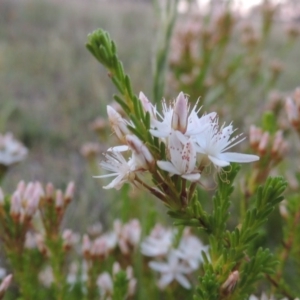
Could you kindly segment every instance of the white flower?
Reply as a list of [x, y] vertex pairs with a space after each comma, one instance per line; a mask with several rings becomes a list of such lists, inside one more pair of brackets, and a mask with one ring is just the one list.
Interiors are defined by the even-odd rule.
[[174, 280], [175, 280], [186, 289], [190, 289], [191, 285], [187, 278], [183, 274], [188, 274], [192, 272], [192, 269], [181, 262], [180, 261], [178, 257], [174, 251], [171, 251], [168, 256], [168, 261], [166, 262], [162, 262], [152, 261], [149, 263], [149, 267], [154, 270], [159, 272], [162, 273], [161, 277], [158, 283], [159, 287], [163, 289]]
[[146, 237], [144, 241], [141, 244], [141, 253], [146, 256], [154, 257], [158, 256], [162, 256], [167, 254], [172, 244], [172, 239], [173, 235], [172, 230], [168, 229], [165, 228], [160, 225], [156, 225], [152, 231], [151, 232], [150, 236]]
[[26, 157], [27, 153], [27, 148], [23, 146], [23, 144], [16, 140], [11, 133], [7, 133], [4, 135], [0, 135], [0, 164], [7, 166], [9, 166], [13, 164], [21, 161]]
[[183, 235], [178, 248], [175, 252], [178, 257], [184, 261], [194, 270], [198, 269], [199, 265], [202, 261], [202, 251], [207, 252], [208, 250], [208, 246], [204, 246], [200, 240], [196, 237], [192, 235], [188, 234], [189, 235]]
[[231, 136], [234, 131], [232, 125], [220, 128], [216, 123], [211, 123], [211, 125], [207, 127], [205, 131], [200, 134], [194, 136], [196, 143], [196, 151], [203, 155], [207, 158], [216, 166], [220, 167], [224, 167], [230, 165], [230, 162], [246, 163], [256, 161], [260, 158], [258, 156], [254, 155], [245, 154], [232, 152], [224, 152], [243, 141], [245, 138], [237, 140], [241, 135], [231, 138]]
[[94, 176], [94, 178], [103, 178], [107, 177], [116, 176], [116, 177], [111, 183], [106, 186], [102, 187], [105, 189], [116, 188], [117, 190], [121, 188], [124, 183], [128, 181], [133, 181], [135, 177], [134, 171], [135, 171], [133, 160], [131, 159], [127, 162], [120, 152], [118, 152], [112, 151], [105, 154], [106, 161], [102, 161], [100, 164], [103, 168], [114, 173], [106, 174], [107, 175]]
[[179, 175], [186, 179], [191, 181], [195, 181], [199, 180], [200, 176], [199, 170], [196, 169], [196, 150], [194, 144], [190, 138], [185, 143], [181, 143], [176, 134], [174, 130], [170, 136], [168, 150], [169, 148], [171, 162], [167, 161], [157, 161], [157, 164], [161, 169], [169, 172], [171, 176], [175, 174]]

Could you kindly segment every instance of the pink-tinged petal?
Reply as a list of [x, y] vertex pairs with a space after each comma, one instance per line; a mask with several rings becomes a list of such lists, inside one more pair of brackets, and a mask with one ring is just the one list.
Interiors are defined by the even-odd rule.
[[186, 277], [179, 273], [178, 272], [175, 276], [176, 280], [180, 283], [180, 285], [187, 289], [190, 289], [191, 288], [191, 284], [190, 283], [187, 279]]
[[221, 160], [232, 162], [243, 163], [253, 162], [259, 160], [259, 156], [248, 154], [237, 153], [231, 152], [226, 152], [218, 155], [218, 158]]
[[183, 172], [181, 173], [187, 174], [185, 173], [190, 173], [195, 169], [196, 163], [196, 151], [192, 141], [190, 140], [186, 142], [183, 148], [181, 158], [181, 169]]
[[199, 180], [201, 176], [199, 173], [194, 173], [196, 174], [185, 174], [180, 177], [182, 177], [190, 181], [194, 182]]
[[180, 172], [175, 168], [173, 164], [167, 161], [157, 161], [157, 166], [158, 164], [159, 168], [170, 173], [171, 175], [175, 174], [180, 175]]
[[184, 95], [182, 91], [176, 99], [176, 100], [173, 111], [172, 120], [172, 125], [171, 125], [174, 130], [177, 130], [183, 133], [185, 133], [187, 128], [188, 114], [188, 106], [187, 99]]
[[212, 161], [214, 165], [221, 167], [224, 167], [229, 165], [231, 164], [227, 161], [219, 159], [210, 155], [208, 155], [208, 158]]

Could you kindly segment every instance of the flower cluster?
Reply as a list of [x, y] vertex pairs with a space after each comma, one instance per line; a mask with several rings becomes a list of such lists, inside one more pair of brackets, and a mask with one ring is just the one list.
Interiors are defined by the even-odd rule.
[[87, 234], [83, 236], [82, 251], [84, 255], [87, 260], [98, 258], [105, 258], [118, 247], [123, 255], [129, 255], [131, 250], [137, 247], [140, 239], [141, 233], [141, 227], [139, 221], [134, 219], [127, 223], [123, 224], [118, 220], [114, 222], [113, 230], [107, 233], [102, 234], [98, 236], [92, 241]]
[[21, 161], [26, 157], [27, 153], [28, 152], [26, 147], [21, 143], [15, 139], [11, 133], [10, 133], [3, 134], [5, 135], [0, 134], [0, 166], [1, 164], [7, 167], [11, 165]]
[[[244, 163], [256, 161], [260, 158], [255, 155], [244, 154], [227, 151], [244, 140], [241, 135], [233, 136], [234, 130], [232, 124], [227, 126], [219, 124], [219, 119], [215, 112], [198, 116], [200, 109], [197, 108], [197, 104], [191, 109], [188, 103], [187, 97], [181, 92], [173, 103], [169, 105], [164, 100], [162, 104], [163, 110], [161, 115], [142, 92], [138, 96], [145, 113], [150, 114], [150, 126], [149, 131], [152, 136], [159, 139], [161, 143], [165, 144], [166, 153], [160, 153], [160, 157], [155, 159], [149, 148], [135, 135], [128, 129], [135, 126], [132, 123], [127, 121], [116, 111], [108, 105], [107, 110], [112, 129], [123, 145], [110, 148], [105, 155], [105, 160], [100, 163], [101, 167], [113, 173], [107, 175], [95, 176], [99, 178], [112, 176], [116, 176], [114, 180], [103, 188], [113, 188], [120, 189], [125, 182], [133, 182], [137, 180], [136, 173], [148, 170], [153, 173], [157, 166], [162, 170], [168, 172], [170, 176], [178, 175], [187, 180], [194, 182], [198, 181], [204, 168], [212, 162], [218, 169], [227, 166], [232, 162]], [[132, 151], [130, 157], [127, 161], [122, 153], [128, 150]]]
[[141, 251], [143, 255], [155, 258], [155, 260], [149, 262], [149, 267], [152, 269], [161, 273], [161, 277], [158, 283], [158, 285], [162, 290], [174, 280], [187, 289], [191, 288], [191, 285], [186, 276], [191, 274], [194, 271], [198, 269], [202, 261], [202, 251], [207, 252], [208, 247], [203, 245], [201, 241], [195, 236], [191, 234], [188, 228], [186, 228], [176, 248], [174, 245], [174, 241], [177, 231], [165, 228], [160, 225], [156, 225], [148, 237], [147, 236], [141, 244]]

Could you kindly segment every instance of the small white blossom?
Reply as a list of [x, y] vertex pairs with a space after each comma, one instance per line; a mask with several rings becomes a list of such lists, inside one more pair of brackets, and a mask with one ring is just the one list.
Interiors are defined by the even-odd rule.
[[141, 244], [141, 251], [143, 255], [153, 257], [162, 256], [167, 254], [172, 245], [172, 243], [173, 233], [171, 229], [167, 229], [163, 227], [160, 225], [156, 225], [152, 231], [151, 230], [150, 236], [146, 237], [145, 239]]
[[199, 170], [196, 169], [196, 150], [193, 142], [189, 138], [185, 143], [181, 143], [174, 131], [170, 134], [169, 145], [170, 158], [171, 162], [167, 161], [157, 161], [157, 164], [161, 169], [169, 172], [171, 176], [175, 174], [179, 175], [186, 179], [191, 181], [195, 181], [199, 180], [200, 176]]
[[129, 159], [129, 161], [126, 161], [122, 154], [119, 152], [112, 151], [105, 154], [106, 161], [102, 161], [100, 164], [103, 168], [114, 173], [106, 174], [107, 175], [94, 176], [94, 178], [104, 178], [113, 176], [117, 176], [116, 177], [111, 183], [106, 186], [102, 187], [105, 189], [115, 188], [117, 190], [121, 188], [125, 182], [129, 181], [133, 181], [135, 177], [134, 170], [135, 172], [135, 166], [132, 159]]
[[152, 269], [161, 273], [161, 277], [159, 280], [158, 284], [161, 289], [163, 289], [168, 285], [174, 280], [175, 280], [182, 286], [187, 289], [191, 289], [191, 284], [185, 276], [185, 274], [189, 274], [194, 270], [182, 262], [180, 262], [180, 260], [174, 251], [171, 251], [168, 256], [167, 258], [167, 262], [163, 262], [151, 261], [148, 266]]
[[194, 236], [190, 234], [186, 235], [183, 235], [183, 236], [179, 244], [179, 248], [175, 250], [176, 255], [181, 259], [184, 261], [194, 270], [198, 269], [198, 268], [200, 264], [203, 260], [202, 255], [202, 251], [207, 252], [208, 250], [208, 246], [204, 246], [200, 240], [195, 236]]
[[24, 145], [15, 139], [11, 133], [7, 133], [3, 135], [0, 134], [0, 164], [4, 165], [5, 166], [9, 166], [18, 162], [22, 161], [27, 155], [28, 150], [27, 149]]
[[196, 142], [196, 151], [201, 154], [202, 154], [212, 162], [215, 166], [220, 167], [224, 167], [230, 165], [230, 162], [246, 163], [256, 161], [260, 158], [258, 156], [254, 155], [245, 154], [232, 152], [225, 152], [229, 149], [243, 141], [246, 138], [238, 139], [241, 136], [231, 137], [234, 131], [232, 125], [220, 128], [216, 123], [211, 123], [211, 125], [207, 127], [205, 131], [198, 135], [195, 135], [194, 138]]

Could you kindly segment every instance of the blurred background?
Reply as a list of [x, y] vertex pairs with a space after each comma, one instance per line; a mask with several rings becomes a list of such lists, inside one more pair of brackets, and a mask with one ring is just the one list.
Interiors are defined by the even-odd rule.
[[[97, 220], [108, 221], [107, 208], [118, 210], [119, 201], [112, 201], [119, 194], [101, 189], [106, 182], [95, 179], [91, 176], [100, 174], [100, 169], [90, 165], [86, 157], [90, 155], [91, 149], [83, 150], [82, 146], [87, 142], [99, 142], [96, 147], [97, 162], [101, 160], [100, 153], [107, 149], [107, 140], [112, 134], [106, 120], [106, 105], [112, 102], [112, 96], [116, 92], [105, 71], [85, 48], [88, 33], [100, 27], [107, 30], [118, 46], [119, 56], [123, 62], [126, 71], [131, 77], [135, 93], [142, 91], [151, 99], [152, 95], [152, 61], [155, 45], [158, 23], [151, 0], [106, 0], [73, 1], [49, 0], [0, 0], [0, 133], [11, 131], [30, 151], [26, 160], [10, 169], [2, 185], [5, 192], [12, 192], [20, 180], [33, 181], [38, 180], [44, 183], [51, 182], [56, 186], [64, 189], [69, 181], [75, 181], [77, 188], [75, 200], [69, 211], [68, 224], [80, 231]], [[264, 57], [279, 57], [284, 64], [284, 73], [267, 92], [251, 95], [252, 101], [235, 111], [235, 118], [242, 129], [254, 122], [256, 116], [250, 116], [246, 113], [251, 106], [254, 113], [268, 97], [271, 90], [275, 89], [286, 95], [299, 84], [300, 40], [294, 40], [288, 52], [280, 45], [289, 41], [288, 33], [282, 29], [290, 25], [298, 27], [300, 23], [300, 5], [298, 0], [284, 0], [272, 3], [279, 8], [275, 16], [271, 34], [264, 48]], [[198, 1], [180, 1], [178, 6], [179, 16], [175, 32], [187, 22], [187, 17], [191, 15], [201, 18], [207, 13], [216, 15], [225, 2], [216, 0], [206, 1]], [[233, 1], [234, 12], [240, 20], [249, 22], [255, 27], [260, 18], [259, 9], [260, 1], [256, 0]], [[172, 43], [171, 47], [166, 90], [167, 99], [173, 99], [183, 87], [178, 81], [176, 65], [172, 55], [178, 50]], [[213, 110], [218, 103], [214, 100], [215, 95], [208, 93], [206, 110]], [[241, 93], [238, 98], [231, 96], [237, 102], [230, 102], [235, 106], [250, 95]], [[192, 90], [185, 92], [196, 97], [203, 96], [204, 91]], [[235, 50], [240, 41], [233, 35], [233, 43], [230, 47]], [[222, 112], [225, 120], [228, 110]], [[101, 118], [95, 126], [94, 120]], [[237, 28], [244, 26], [242, 21]]]

